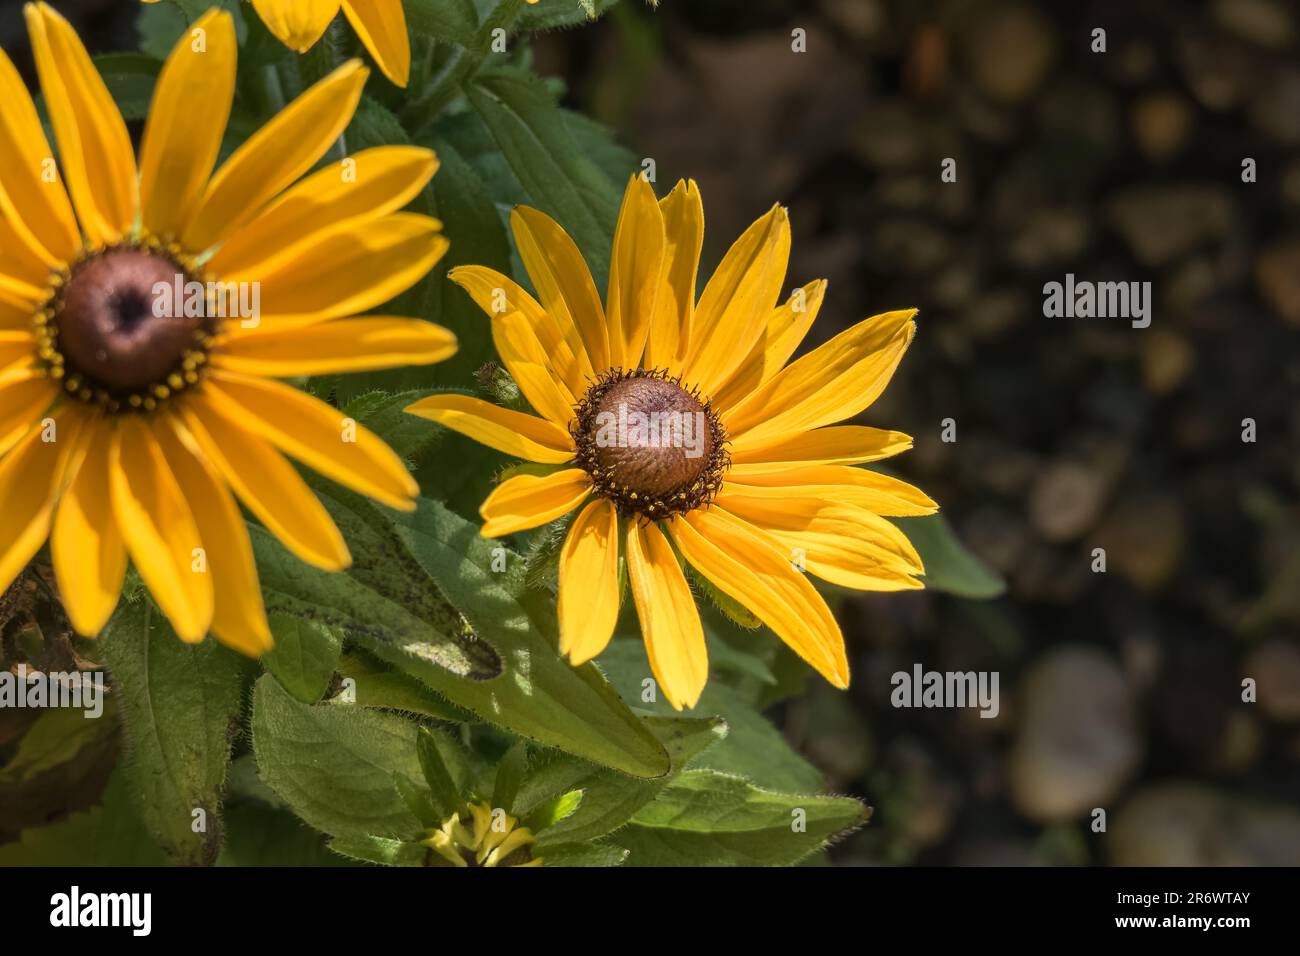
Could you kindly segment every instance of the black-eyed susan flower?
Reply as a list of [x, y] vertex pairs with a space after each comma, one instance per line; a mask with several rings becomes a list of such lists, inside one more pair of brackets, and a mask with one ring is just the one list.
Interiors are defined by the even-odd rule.
[[[317, 43], [341, 10], [365, 47], [386, 77], [398, 86], [405, 87], [409, 80], [411, 54], [404, 9], [401, 0], [250, 0], [265, 25], [282, 43], [299, 53], [304, 53]], [[150, 4], [158, 0], [143, 0]]]
[[532, 856], [536, 839], [528, 828], [520, 825], [518, 820], [503, 810], [494, 810], [486, 801], [468, 804], [464, 811], [452, 814], [420, 842], [432, 851], [429, 857], [430, 865], [464, 867], [491, 867], [542, 866], [543, 858]]
[[[8, 585], [48, 538], [55, 573], [70, 620], [82, 634], [97, 634], [117, 604], [129, 557], [182, 640], [199, 642], [207, 633], [248, 654], [261, 653], [271, 642], [248, 534], [235, 496], [298, 557], [322, 569], [342, 569], [350, 560], [346, 542], [285, 455], [394, 508], [410, 508], [418, 489], [402, 461], [377, 437], [277, 378], [439, 361], [456, 349], [450, 332], [416, 319], [355, 316], [392, 298], [423, 277], [448, 246], [435, 219], [397, 211], [427, 184], [437, 165], [431, 152], [410, 148], [369, 150], [299, 180], [337, 140], [357, 106], [367, 71], [354, 60], [314, 86], [241, 145], [213, 176], [235, 83], [236, 37], [229, 13], [209, 12], [177, 44], [159, 76], [137, 163], [128, 129], [71, 25], [44, 3], [25, 9], [36, 62], [61, 154], [57, 168], [31, 99], [8, 57], [0, 52], [0, 497], [0, 590]], [[234, 301], [258, 300], [258, 310], [231, 310]]]
[[847, 588], [885, 590], [921, 587], [922, 562], [904, 535], [884, 517], [929, 514], [937, 508], [926, 495], [904, 482], [855, 466], [904, 452], [912, 442], [905, 434], [863, 426], [835, 424], [862, 412], [883, 391], [914, 334], [913, 310], [890, 312], [864, 320], [787, 366], [821, 307], [826, 282], [812, 282], [778, 305], [791, 244], [787, 213], [779, 205], [754, 223], [734, 244], [697, 300], [695, 292], [704, 216], [695, 184], [682, 182], [661, 202], [644, 180], [632, 178], [619, 214], [604, 306], [578, 248], [556, 222], [532, 208], [514, 209], [514, 238], [538, 298], [491, 269], [464, 266], [450, 273], [490, 315], [497, 352], [536, 414], [527, 414], [464, 395], [436, 394], [407, 409], [533, 464], [500, 484], [481, 506], [487, 538], [537, 527], [575, 512], [559, 557], [560, 648], [575, 665], [598, 656], [612, 636], [620, 606], [620, 562], [624, 563], [652, 668], [669, 701], [677, 708], [694, 705], [707, 681], [706, 641], [682, 561], [731, 599], [742, 604], [835, 686], [848, 686], [849, 670], [839, 626], [803, 571]]

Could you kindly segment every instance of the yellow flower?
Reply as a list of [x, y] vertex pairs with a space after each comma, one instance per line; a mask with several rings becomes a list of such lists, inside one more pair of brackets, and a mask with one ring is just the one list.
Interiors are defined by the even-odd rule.
[[540, 464], [501, 483], [481, 506], [487, 538], [533, 528], [580, 508], [559, 555], [560, 650], [576, 665], [598, 656], [612, 636], [619, 610], [621, 552], [652, 668], [669, 701], [678, 709], [695, 704], [707, 680], [708, 664], [701, 622], [679, 558], [763, 622], [834, 686], [846, 687], [850, 676], [841, 632], [825, 603], [800, 569], [843, 587], [878, 591], [921, 587], [922, 562], [904, 535], [883, 516], [932, 514], [936, 504], [908, 483], [852, 466], [893, 456], [912, 445], [906, 434], [838, 422], [864, 411], [884, 389], [914, 334], [913, 310], [891, 312], [864, 320], [787, 366], [818, 312], [826, 282], [812, 282], [778, 305], [791, 245], [787, 213], [779, 205], [754, 223], [732, 247], [696, 302], [695, 289], [703, 229], [703, 208], [695, 183], [681, 183], [661, 202], [644, 180], [634, 177], [624, 197], [616, 229], [605, 306], [575, 244], [553, 220], [533, 209], [517, 207], [511, 217], [517, 247], [541, 302], [505, 276], [482, 267], [460, 267], [450, 274], [490, 315], [496, 350], [538, 416], [526, 414], [463, 395], [437, 394], [407, 409], [508, 454]]
[[271, 644], [249, 537], [232, 492], [293, 554], [320, 568], [339, 570], [351, 561], [341, 534], [283, 452], [342, 484], [396, 508], [411, 508], [417, 487], [403, 463], [383, 442], [329, 406], [273, 379], [440, 361], [455, 351], [454, 337], [441, 327], [413, 319], [355, 316], [392, 298], [422, 278], [448, 247], [436, 219], [397, 212], [427, 184], [437, 165], [431, 151], [406, 148], [371, 149], [296, 182], [337, 140], [357, 106], [367, 71], [353, 60], [310, 89], [234, 152], [212, 177], [236, 83], [236, 37], [230, 14], [210, 11], [179, 43], [160, 72], [137, 163], [126, 126], [72, 26], [43, 2], [25, 7], [36, 63], [61, 155], [65, 192], [32, 101], [10, 59], [0, 51], [0, 503], [0, 589], [6, 588], [47, 539], [70, 622], [84, 635], [100, 632], [118, 602], [128, 555], [181, 638], [196, 643], [208, 632], [244, 653], [259, 654]]
[[[534, 867], [543, 865], [543, 858], [531, 856], [536, 839], [528, 828], [519, 826], [516, 818], [501, 811], [494, 812], [488, 803], [481, 802], [468, 805], [467, 810], [450, 816], [421, 842], [435, 852], [431, 859], [433, 865], [464, 867]], [[462, 821], [462, 815], [469, 816], [468, 825]]]
[[[319, 41], [341, 8], [361, 41], [382, 71], [395, 84], [403, 88], [408, 85], [411, 55], [405, 16], [401, 0], [250, 0], [264, 24], [283, 43], [299, 53], [304, 53]], [[143, 0], [150, 4], [158, 0]]]

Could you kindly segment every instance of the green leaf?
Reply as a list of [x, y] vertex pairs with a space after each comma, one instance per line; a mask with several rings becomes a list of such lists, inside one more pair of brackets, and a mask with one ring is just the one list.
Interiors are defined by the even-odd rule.
[[486, 680], [500, 673], [500, 658], [490, 645], [468, 630], [460, 615], [443, 600], [434, 582], [422, 570], [382, 516], [364, 498], [313, 478], [313, 485], [345, 537], [355, 558], [352, 568], [344, 573], [324, 573], [294, 558], [269, 533], [257, 527], [250, 528], [267, 609], [344, 629], [351, 636], [364, 636], [370, 643], [427, 661], [456, 674]]
[[577, 145], [562, 114], [546, 87], [536, 77], [501, 72], [480, 74], [466, 90], [471, 104], [487, 125], [506, 159], [537, 207], [557, 220], [584, 252], [598, 288], [605, 288], [615, 220], [621, 192]]
[[325, 838], [319, 833], [304, 826], [288, 812], [257, 804], [245, 804], [228, 808], [226, 814], [226, 841], [217, 866], [230, 867], [250, 867], [254, 866], [293, 867], [343, 866], [348, 863], [327, 850]]
[[422, 779], [416, 744], [418, 725], [394, 715], [335, 703], [305, 705], [295, 700], [272, 678], [264, 675], [254, 687], [252, 727], [254, 750], [262, 779], [309, 825], [337, 837], [387, 836], [400, 839], [413, 837], [424, 825], [409, 809], [394, 781], [398, 773], [415, 780]]
[[899, 528], [905, 533], [921, 557], [925, 568], [925, 586], [930, 589], [947, 592], [966, 598], [983, 599], [996, 597], [1005, 592], [1005, 582], [970, 552], [956, 537], [946, 519], [940, 514], [926, 516], [894, 519]]
[[555, 608], [549, 597], [527, 593], [523, 587], [523, 559], [497, 543], [481, 539], [478, 527], [451, 513], [439, 503], [419, 498], [417, 512], [396, 517], [398, 534], [474, 630], [500, 652], [505, 672], [495, 681], [468, 681], [385, 644], [366, 641], [370, 650], [482, 719], [520, 735], [639, 777], [659, 777], [669, 770], [669, 756], [652, 732], [630, 711], [593, 665], [572, 668], [557, 652]]
[[[778, 730], [750, 704], [744, 695], [715, 676], [707, 684], [692, 714], [697, 715], [713, 714], [726, 720], [728, 731], [726, 737], [692, 762], [692, 767], [712, 769], [743, 776], [759, 785], [777, 790], [801, 791], [819, 789], [822, 785], [822, 774], [793, 749]], [[676, 713], [664, 699], [648, 705], [641, 700], [642, 680], [652, 675], [643, 642], [639, 640], [620, 639], [612, 641], [598, 661], [615, 685], [630, 703], [667, 716]]]
[[137, 31], [140, 36], [140, 47], [144, 53], [161, 63], [169, 54], [190, 22], [188, 14], [174, 3], [141, 4], [137, 24]]
[[612, 184], [624, 183], [629, 175], [642, 172], [642, 158], [618, 141], [610, 128], [584, 114], [568, 110], [561, 110], [569, 133], [583, 153], [597, 165]]
[[[210, 639], [194, 645], [182, 643], [162, 616], [146, 601], [120, 607], [100, 641], [106, 665], [112, 673], [115, 694], [120, 696], [128, 783], [135, 794], [140, 817], [157, 842], [180, 863], [211, 865], [219, 854], [222, 838], [220, 795], [230, 760], [232, 742], [239, 732], [246, 660]], [[201, 832], [194, 832], [200, 820], [205, 822]]]
[[430, 36], [437, 40], [454, 43], [463, 47], [471, 47], [475, 44], [478, 25], [478, 14], [472, 0], [404, 0], [405, 13], [409, 27], [414, 34]]
[[104, 711], [99, 719], [90, 719], [82, 708], [52, 707], [38, 712], [37, 718], [21, 737], [16, 750], [0, 770], [0, 807], [4, 807], [7, 788], [30, 782], [73, 761], [90, 759], [90, 752], [102, 748], [105, 743], [111, 745], [116, 726], [113, 697], [105, 695], [100, 698], [104, 704]]
[[533, 809], [522, 820], [523, 825], [531, 830], [534, 834], [551, 827], [570, 816], [580, 807], [583, 799], [583, 790], [572, 790], [558, 795], [551, 799], [543, 802]]
[[360, 102], [345, 132], [349, 153], [354, 154], [364, 149], [386, 146], [409, 144], [409, 138], [399, 119], [391, 110], [372, 98], [365, 97]]
[[495, 356], [489, 333], [489, 320], [465, 291], [445, 277], [447, 272], [459, 265], [470, 264], [490, 267], [506, 273], [511, 272], [511, 245], [498, 210], [479, 174], [448, 140], [436, 135], [430, 141], [440, 160], [440, 166], [432, 184], [436, 213], [444, 223], [450, 249], [439, 266], [439, 278], [432, 291], [437, 300], [436, 320], [457, 335], [459, 343], [458, 354], [433, 368], [433, 381], [445, 385], [463, 383], [472, 373]]
[[209, 9], [213, 7], [231, 6], [230, 0], [170, 0], [184, 11], [187, 18], [191, 23], [197, 20]]
[[246, 802], [256, 802], [275, 809], [287, 809], [287, 804], [262, 779], [257, 766], [254, 754], [246, 753], [232, 760], [227, 777], [225, 797], [227, 801]]
[[546, 867], [612, 867], [622, 865], [629, 855], [626, 849], [606, 843], [594, 843], [582, 844], [569, 843], [549, 845], [537, 851]]
[[359, 653], [344, 655], [339, 661], [338, 672], [342, 678], [353, 680], [356, 706], [395, 710], [440, 720], [465, 722], [474, 720], [473, 715], [453, 706], [415, 679]]
[[356, 860], [390, 866], [409, 867], [425, 866], [428, 849], [416, 843], [368, 835], [335, 837], [328, 846], [334, 852]]
[[[552, 754], [535, 762], [516, 799], [516, 813], [531, 818], [534, 813], [547, 814], [545, 808], [554, 795], [582, 791], [581, 803], [573, 812], [553, 821], [539, 837], [541, 844], [585, 842], [608, 834], [624, 824], [641, 808], [653, 800], [670, 779], [638, 780], [565, 755]], [[727, 726], [719, 720], [651, 717], [645, 722], [663, 742], [672, 759], [673, 773], [678, 772], [725, 735]]]
[[762, 790], [738, 778], [710, 771], [690, 771], [675, 779], [618, 834], [618, 842], [630, 851], [628, 862], [636, 866], [727, 866], [790, 865], [818, 851], [832, 838], [864, 823], [871, 811], [852, 798], [775, 793]]
[[139, 54], [124, 53], [99, 55], [92, 59], [104, 80], [114, 101], [126, 120], [142, 120], [147, 116], [157, 78], [162, 65], [160, 61], [150, 56]]
[[517, 741], [502, 758], [497, 766], [492, 795], [492, 806], [509, 810], [513, 807], [520, 787], [528, 769], [527, 743], [523, 741]]
[[27, 827], [40, 827], [72, 810], [81, 810], [97, 800], [118, 758], [118, 723], [115, 698], [105, 691], [98, 699], [104, 708], [98, 719], [85, 716], [92, 712], [81, 708], [55, 707], [37, 711], [8, 710], [4, 715], [15, 723], [6, 722], [6, 736], [28, 723], [14, 750], [11, 744], [0, 744], [0, 755], [8, 754], [8, 761], [0, 769], [0, 842]]
[[100, 805], [84, 812], [77, 813], [49, 826], [23, 830], [18, 840], [0, 846], [0, 866], [53, 866], [82, 868], [89, 866], [165, 866], [169, 861], [136, 815], [123, 771], [119, 769], [109, 780]]
[[598, 18], [615, 5], [619, 0], [540, 0], [534, 5], [528, 6], [520, 15], [517, 22], [518, 29], [527, 32], [582, 25]]
[[426, 786], [399, 773], [394, 775], [394, 784], [410, 812], [417, 818], [426, 829], [439, 825], [446, 815], [435, 802]]
[[314, 703], [324, 695], [339, 663], [341, 650], [341, 636], [337, 630], [316, 621], [276, 612], [269, 615], [274, 642], [274, 647], [261, 658], [269, 672], [296, 698], [306, 703]]
[[451, 773], [445, 754], [447, 741], [426, 728], [422, 728], [417, 738], [417, 754], [419, 765], [439, 822], [460, 811], [465, 801], [462, 791], [462, 786]]

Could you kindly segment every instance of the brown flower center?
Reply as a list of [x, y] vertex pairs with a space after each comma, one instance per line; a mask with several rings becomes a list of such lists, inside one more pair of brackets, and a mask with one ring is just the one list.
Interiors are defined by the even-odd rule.
[[580, 403], [574, 430], [578, 461], [592, 478], [595, 492], [614, 501], [620, 512], [661, 519], [696, 508], [710, 501], [721, 485], [721, 477], [728, 464], [725, 431], [705, 400], [662, 371], [610, 372], [593, 385]]
[[206, 299], [186, 293], [202, 287], [188, 270], [160, 249], [130, 245], [108, 249], [76, 263], [62, 280], [50, 302], [37, 321], [42, 356], [54, 377], [61, 379], [70, 395], [111, 409], [153, 409], [159, 401], [197, 381], [197, 370], [204, 362], [212, 325], [207, 316]]

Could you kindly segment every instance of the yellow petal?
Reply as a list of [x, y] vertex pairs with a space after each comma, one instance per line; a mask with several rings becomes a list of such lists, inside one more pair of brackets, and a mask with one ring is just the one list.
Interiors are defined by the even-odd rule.
[[808, 572], [832, 584], [856, 590], [893, 591], [924, 588], [924, 583], [915, 576], [923, 574], [923, 569], [903, 570], [890, 559], [882, 557], [878, 548], [854, 535], [771, 531], [771, 535], [785, 547], [788, 553], [801, 555], [803, 564]]
[[712, 407], [724, 413], [778, 373], [802, 342], [820, 310], [827, 284], [825, 280], [818, 280], [798, 290], [768, 318], [765, 332], [748, 356], [724, 387], [713, 396]]
[[31, 284], [4, 274], [0, 274], [0, 305], [5, 307], [6, 328], [30, 328], [35, 314], [38, 310], [44, 293]]
[[399, 510], [414, 511], [414, 497], [420, 489], [401, 459], [378, 437], [339, 410], [284, 383], [214, 370], [203, 387], [208, 401], [230, 420], [241, 422], [246, 429], [261, 436], [287, 454], [342, 485]]
[[724, 493], [716, 499], [717, 506], [771, 535], [784, 545], [792, 559], [797, 551], [808, 571], [841, 586], [861, 589], [886, 590], [922, 587], [912, 575], [924, 573], [921, 559], [905, 535], [890, 522], [861, 508], [831, 501], [798, 497], [781, 500]]
[[[82, 242], [74, 214], [36, 110], [24, 83], [8, 56], [0, 49], [0, 189], [9, 208], [5, 209], [6, 218], [22, 223], [38, 241], [51, 265], [71, 262]], [[54, 173], [52, 177], [42, 175], [47, 172]]]
[[187, 402], [183, 412], [183, 422], [206, 458], [260, 522], [301, 560], [328, 572], [345, 569], [351, 561], [345, 542], [329, 515], [297, 472], [271, 444], [246, 430], [241, 420], [228, 421], [205, 397], [197, 396]]
[[[183, 236], [184, 244], [189, 250], [205, 250], [253, 218], [264, 205], [311, 168], [340, 136], [355, 111], [368, 72], [358, 60], [351, 60], [311, 87], [235, 150], [209, 184], [197, 210]], [[321, 6], [309, 0], [305, 6]]]
[[247, 272], [221, 275], [222, 282], [260, 282], [260, 323], [256, 327], [314, 323], [358, 314], [393, 299], [424, 277], [446, 250], [449, 242], [440, 234], [441, 223], [429, 217], [406, 213], [397, 213], [373, 220], [345, 222], [318, 233]]
[[109, 453], [109, 473], [113, 511], [134, 566], [182, 641], [193, 643], [204, 639], [213, 616], [213, 581], [201, 558], [202, 541], [182, 489], [149, 428], [140, 416], [122, 416], [116, 428]]
[[58, 390], [44, 372], [30, 365], [24, 366], [19, 365], [0, 373], [0, 456], [5, 454], [27, 435], [28, 431], [39, 422], [42, 416], [59, 395]]
[[213, 348], [212, 361], [215, 367], [252, 375], [281, 378], [367, 371], [441, 362], [456, 352], [456, 338], [450, 331], [436, 324], [416, 319], [368, 316], [290, 329], [261, 331], [218, 340]]
[[72, 26], [46, 3], [27, 4], [25, 13], [37, 69], [60, 150], [60, 158], [82, 228], [93, 244], [107, 245], [116, 242], [133, 227], [137, 206], [137, 174], [133, 148], [127, 128], [108, 90]]
[[563, 470], [544, 476], [522, 474], [508, 479], [497, 486], [483, 503], [480, 510], [484, 523], [481, 532], [483, 537], [491, 538], [537, 527], [567, 514], [582, 503], [590, 493], [590, 479], [584, 470], [576, 468]]
[[531, 331], [528, 337], [539, 343], [557, 380], [573, 395], [585, 393], [587, 380], [593, 375], [590, 363], [585, 358], [581, 344], [570, 332], [567, 336], [561, 329], [561, 322], [519, 285], [491, 268], [477, 266], [462, 266], [451, 270], [447, 276], [467, 291], [483, 311], [494, 319], [517, 311], [523, 314]]
[[612, 365], [633, 369], [639, 364], [654, 315], [664, 264], [666, 240], [663, 214], [650, 184], [641, 175], [633, 175], [625, 191], [617, 222], [611, 259], [607, 300], [607, 317]]
[[528, 830], [523, 828], [514, 828], [507, 834], [503, 834], [499, 844], [484, 857], [483, 866], [492, 867], [497, 866], [501, 860], [505, 860], [518, 849], [535, 844], [536, 840]]
[[406, 22], [401, 0], [343, 0], [342, 8], [353, 28], [384, 74], [398, 87], [406, 87], [409, 80], [411, 52]]
[[626, 541], [626, 557], [629, 579], [652, 671], [670, 703], [678, 710], [694, 707], [708, 680], [708, 657], [702, 625], [694, 599], [677, 558], [668, 542], [655, 523], [629, 522]]
[[32, 318], [38, 307], [24, 300], [12, 301], [7, 300], [5, 293], [5, 277], [0, 276], [0, 330], [13, 331], [30, 329], [32, 322]]
[[876, 514], [891, 517], [929, 515], [938, 511], [938, 505], [918, 488], [896, 478], [860, 468], [841, 465], [821, 465], [757, 474], [727, 475], [724, 489], [730, 494], [779, 499], [801, 497], [818, 498], [864, 508]]
[[603, 651], [612, 636], [619, 610], [618, 559], [618, 517], [613, 503], [604, 498], [591, 501], [575, 519], [565, 539], [560, 558], [558, 611], [560, 634], [560, 650], [575, 667], [590, 660]]
[[349, 157], [347, 165], [331, 162], [292, 187], [244, 226], [230, 235], [210, 260], [210, 270], [218, 275], [258, 271], [260, 265], [286, 251], [286, 245], [349, 220], [381, 218], [402, 208], [424, 189], [439, 166], [433, 150], [408, 146], [385, 146], [364, 150]]
[[861, 426], [829, 426], [798, 434], [781, 437], [759, 443], [746, 436], [733, 442], [731, 475], [758, 474], [804, 466], [836, 464], [858, 464], [887, 458], [907, 450], [912, 446], [912, 438], [902, 433]]
[[687, 378], [708, 395], [721, 390], [760, 335], [781, 291], [790, 252], [790, 228], [786, 209], [776, 205], [771, 211], [752, 224], [732, 246], [704, 289], [692, 320], [691, 356], [687, 364]]
[[665, 228], [666, 240], [663, 282], [655, 306], [655, 315], [646, 348], [647, 366], [666, 369], [675, 376], [683, 371], [690, 341], [699, 260], [703, 237], [704, 221], [701, 197], [695, 181], [680, 181], [668, 196], [660, 202]]
[[62, 266], [43, 247], [21, 220], [19, 214], [0, 184], [0, 269], [7, 278], [38, 293], [43, 298], [51, 270]]
[[574, 457], [574, 444], [568, 432], [544, 419], [498, 406], [474, 397], [450, 393], [430, 395], [407, 407], [404, 411], [438, 423], [508, 455], [530, 461], [551, 464], [567, 463]]
[[541, 325], [546, 322], [547, 312], [528, 291], [508, 277], [488, 267], [471, 265], [453, 267], [448, 273], [448, 278], [462, 287], [485, 313], [493, 318], [516, 311], [524, 313], [534, 327]]
[[143, 227], [157, 236], [178, 236], [184, 231], [203, 193], [218, 156], [234, 96], [237, 48], [233, 19], [228, 12], [211, 10], [183, 32], [163, 67], [155, 88], [143, 136], [140, 157], [140, 196]]
[[17, 329], [11, 330], [0, 328], [0, 387], [7, 379], [4, 374], [16, 365], [30, 366], [35, 360], [37, 347], [34, 337], [28, 331]]
[[802, 574], [794, 570], [783, 546], [768, 535], [717, 508], [689, 513], [671, 523], [669, 531], [685, 559], [720, 590], [749, 609], [774, 631], [788, 646], [838, 688], [848, 687], [849, 673], [842, 635], [824, 600]]
[[559, 381], [549, 357], [523, 313], [513, 312], [491, 320], [492, 333], [497, 352], [516, 383], [535, 411], [566, 431], [574, 416], [575, 398], [564, 383]]
[[[0, 460], [0, 567], [0, 593], [7, 589], [44, 543], [49, 533], [54, 506], [62, 487], [65, 473], [85, 448], [84, 416], [77, 410], [66, 407], [52, 414], [55, 428], [51, 431], [38, 427], [30, 428], [24, 439]], [[52, 435], [55, 440], [45, 441]]]
[[727, 429], [732, 438], [755, 442], [819, 427], [854, 416], [869, 406], [887, 385], [915, 332], [914, 309], [883, 314], [860, 322], [785, 368], [726, 414]]
[[96, 637], [108, 621], [118, 602], [127, 565], [126, 546], [113, 513], [110, 482], [110, 453], [114, 432], [105, 424], [91, 429], [84, 458], [70, 486], [58, 504], [50, 540], [52, 562], [67, 614], [75, 630], [84, 635]]
[[[517, 205], [511, 215], [512, 229], [521, 258], [548, 315], [553, 317], [580, 364], [586, 362], [582, 372], [602, 372], [610, 366], [608, 332], [599, 294], [580, 250], [559, 224], [539, 210]], [[577, 389], [581, 383], [571, 383], [571, 388]]]
[[255, 560], [246, 524], [228, 487], [202, 455], [193, 438], [176, 417], [169, 415], [154, 421], [154, 433], [169, 466], [188, 495], [211, 577], [215, 600], [211, 629], [220, 642], [244, 654], [255, 657], [270, 649], [273, 642], [263, 602]]
[[265, 25], [283, 43], [299, 53], [304, 53], [318, 42], [333, 19], [339, 11], [341, 0], [252, 0], [254, 7]]

